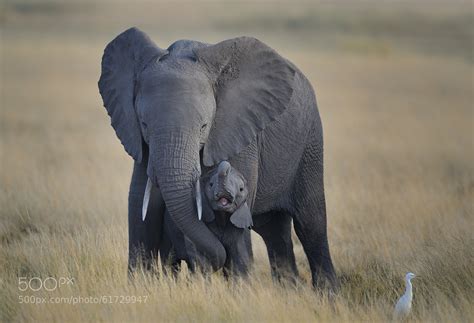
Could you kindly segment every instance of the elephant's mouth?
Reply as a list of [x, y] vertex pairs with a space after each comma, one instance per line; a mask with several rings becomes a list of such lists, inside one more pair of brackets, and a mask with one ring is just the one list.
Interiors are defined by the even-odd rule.
[[223, 197], [219, 199], [217, 203], [219, 203], [217, 204], [223, 207], [225, 207], [231, 203], [227, 198]]
[[227, 192], [218, 195], [215, 200], [213, 204], [213, 209], [217, 211], [221, 211], [228, 212], [230, 213], [234, 211], [235, 207], [235, 200], [233, 196]]

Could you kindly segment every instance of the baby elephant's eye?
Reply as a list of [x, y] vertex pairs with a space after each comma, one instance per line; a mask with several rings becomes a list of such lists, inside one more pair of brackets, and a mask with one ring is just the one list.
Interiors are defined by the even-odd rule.
[[211, 186], [209, 187], [213, 187], [213, 183], [211, 181], [209, 185]]
[[243, 187], [240, 187], [240, 192], [241, 192], [245, 189]]

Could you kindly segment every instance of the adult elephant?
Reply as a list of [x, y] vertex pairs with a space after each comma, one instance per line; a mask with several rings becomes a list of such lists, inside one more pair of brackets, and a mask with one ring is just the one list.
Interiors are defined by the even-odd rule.
[[[188, 40], [177, 41], [166, 50], [161, 49], [144, 33], [136, 28], [130, 28], [109, 43], [104, 52], [99, 88], [113, 127], [126, 150], [135, 159], [129, 194], [129, 267], [134, 269], [140, 256], [146, 262], [156, 256], [160, 241], [161, 224], [165, 206], [180, 229], [193, 243], [215, 271], [222, 268], [226, 260], [226, 253], [222, 244], [198, 218], [193, 195], [201, 172], [223, 160], [227, 160], [247, 178], [249, 190], [249, 205], [253, 216], [254, 230], [262, 236], [267, 247], [273, 276], [278, 278], [283, 275], [298, 276], [291, 238], [291, 219], [308, 258], [314, 286], [318, 285], [320, 276], [325, 276], [334, 287], [336, 280], [328, 245], [326, 225], [326, 213], [323, 178], [323, 145], [322, 128], [313, 90], [309, 82], [293, 64], [255, 38], [241, 37], [228, 40], [212, 45]], [[143, 198], [148, 179], [153, 185], [146, 220], [142, 221]]]

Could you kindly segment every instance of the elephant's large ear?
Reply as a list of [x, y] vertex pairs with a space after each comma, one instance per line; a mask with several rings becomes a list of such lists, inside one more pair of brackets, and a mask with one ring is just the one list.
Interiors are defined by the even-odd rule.
[[203, 152], [203, 163], [207, 166], [212, 166], [222, 160], [228, 160], [247, 146], [255, 139], [258, 133], [285, 111], [289, 104], [293, 91], [293, 83], [295, 70], [291, 64], [272, 49], [255, 38], [245, 37], [240, 37], [195, 50], [196, 58], [205, 65], [214, 79], [217, 106], [215, 120]]
[[141, 162], [142, 158], [142, 149], [143, 141], [134, 105], [138, 77], [141, 72], [150, 62], [166, 54], [166, 51], [159, 48], [154, 43], [145, 33], [135, 27], [127, 30], [122, 33], [109, 43], [105, 49], [102, 59], [102, 68], [100, 80], [98, 81], [99, 90], [103, 100], [104, 106], [111, 118], [111, 123], [125, 149], [136, 161]]

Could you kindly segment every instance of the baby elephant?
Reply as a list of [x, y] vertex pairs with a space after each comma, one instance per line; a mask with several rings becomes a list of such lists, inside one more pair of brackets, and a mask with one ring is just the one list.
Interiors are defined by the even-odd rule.
[[[196, 199], [202, 198], [202, 219], [225, 247], [227, 256], [224, 268], [224, 275], [247, 276], [252, 258], [252, 254], [250, 238], [250, 228], [252, 224], [252, 217], [247, 202], [248, 190], [244, 176], [234, 168], [226, 161], [222, 161], [217, 167], [201, 177], [201, 191], [204, 195]], [[202, 267], [206, 267], [206, 265], [194, 246], [182, 233], [177, 227], [167, 211], [165, 212], [164, 225], [164, 240], [169, 243], [163, 243], [160, 252], [161, 259], [171, 266], [174, 271], [178, 270], [182, 259], [186, 261], [191, 271], [195, 271], [196, 264]]]

